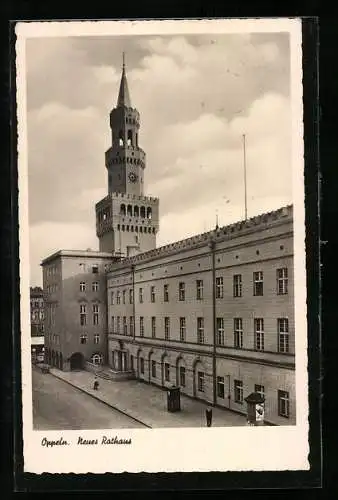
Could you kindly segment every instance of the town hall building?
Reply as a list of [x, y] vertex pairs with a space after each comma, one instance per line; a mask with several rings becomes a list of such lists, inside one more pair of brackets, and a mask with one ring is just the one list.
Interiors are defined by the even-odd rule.
[[140, 115], [131, 103], [124, 64], [117, 103], [110, 114], [111, 146], [106, 153], [107, 196], [96, 204], [96, 231], [99, 241], [99, 251], [60, 250], [42, 261], [45, 308], [45, 356], [48, 363], [63, 370], [90, 369], [107, 378], [117, 379], [133, 378], [165, 388], [173, 385], [178, 386], [185, 395], [238, 412], [246, 413], [245, 397], [255, 391], [265, 396], [265, 417], [268, 422], [280, 425], [295, 424], [295, 361], [293, 269], [293, 207], [289, 206], [157, 248], [156, 237], [159, 230], [159, 199], [145, 195], [146, 154], [139, 145]]

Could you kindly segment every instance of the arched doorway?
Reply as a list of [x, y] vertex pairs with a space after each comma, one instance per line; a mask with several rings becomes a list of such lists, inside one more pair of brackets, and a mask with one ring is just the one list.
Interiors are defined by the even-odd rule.
[[74, 352], [70, 358], [70, 369], [73, 370], [80, 370], [84, 369], [84, 357], [82, 353], [76, 352], [75, 354]]
[[63, 370], [63, 356], [61, 352], [59, 355], [59, 366], [60, 370]]
[[199, 360], [196, 360], [193, 366], [193, 396], [199, 399], [204, 399], [206, 380], [206, 371], [204, 366], [202, 362], [198, 359]]
[[186, 385], [186, 381], [187, 377], [186, 370], [186, 365], [184, 360], [182, 356], [181, 355], [177, 357], [176, 364], [176, 385], [179, 386], [184, 392]]

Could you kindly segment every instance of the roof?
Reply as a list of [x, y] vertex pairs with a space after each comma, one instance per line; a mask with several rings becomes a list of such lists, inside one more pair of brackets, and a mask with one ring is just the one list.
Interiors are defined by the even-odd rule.
[[61, 257], [79, 257], [88, 258], [113, 259], [112, 253], [89, 250], [59, 250], [42, 260], [41, 264], [42, 266], [57, 259]]
[[125, 68], [124, 55], [123, 53], [123, 64], [122, 73], [119, 92], [117, 104], [117, 107], [126, 107], [130, 108], [131, 106], [130, 96], [128, 86]]
[[233, 238], [242, 234], [243, 230], [247, 232], [264, 228], [269, 224], [287, 219], [291, 222], [293, 214], [293, 205], [288, 205], [276, 210], [259, 215], [246, 220], [239, 221], [233, 224], [193, 236], [189, 238], [182, 240], [160, 247], [151, 250], [131, 257], [124, 257], [121, 261], [112, 263], [108, 272], [114, 270], [146, 261], [154, 258], [158, 258], [179, 252], [185, 249], [187, 250], [195, 247], [202, 246], [212, 241], [221, 241], [225, 239]]

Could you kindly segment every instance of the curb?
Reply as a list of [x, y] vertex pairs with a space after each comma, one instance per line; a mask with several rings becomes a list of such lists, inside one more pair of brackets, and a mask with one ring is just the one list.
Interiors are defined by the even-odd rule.
[[51, 372], [50, 371], [50, 375], [54, 376], [54, 377], [59, 379], [77, 389], [83, 393], [86, 394], [96, 400], [115, 410], [131, 419], [144, 426], [151, 429], [152, 427], [139, 419], [133, 416], [113, 405], [88, 392], [84, 389], [65, 379]]

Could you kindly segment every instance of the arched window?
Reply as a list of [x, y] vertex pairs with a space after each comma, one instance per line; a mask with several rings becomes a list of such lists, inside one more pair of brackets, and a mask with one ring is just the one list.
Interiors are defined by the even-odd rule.
[[132, 145], [132, 130], [128, 130], [127, 135], [127, 145], [130, 146]]
[[129, 205], [127, 207], [127, 214], [131, 216], [132, 216], [132, 207], [133, 206]]
[[141, 218], [145, 218], [145, 207], [143, 206], [141, 206], [140, 210], [140, 214]]
[[151, 233], [151, 227], [148, 228], [148, 233]]
[[120, 231], [120, 224], [117, 225], [117, 230]]
[[126, 226], [126, 231], [129, 231], [129, 225]]
[[155, 228], [154, 226], [152, 230], [153, 234], [155, 234]]
[[124, 204], [121, 204], [120, 209], [120, 214], [125, 215], [126, 215], [126, 208]]
[[135, 226], [135, 232], [138, 232], [138, 226]]
[[130, 229], [132, 233], [134, 230], [134, 226], [131, 226]]
[[140, 226], [139, 231], [141, 234], [142, 232], [142, 226]]
[[125, 226], [123, 224], [122, 226], [122, 231], [126, 230], [125, 229]]
[[150, 219], [152, 218], [152, 209], [153, 208], [149, 207], [147, 209], [147, 218]]
[[103, 355], [101, 354], [97, 354], [97, 353], [92, 355], [92, 363], [96, 365], [101, 365], [103, 361]]
[[134, 216], [139, 217], [139, 208], [138, 206], [134, 206]]

